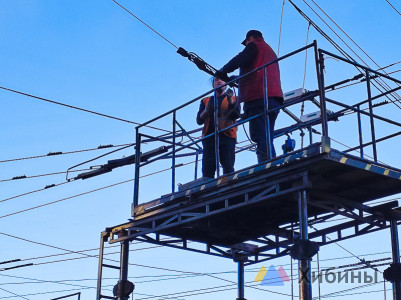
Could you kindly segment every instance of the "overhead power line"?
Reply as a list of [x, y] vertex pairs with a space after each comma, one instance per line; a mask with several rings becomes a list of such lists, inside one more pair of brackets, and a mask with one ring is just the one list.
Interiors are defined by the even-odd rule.
[[[116, 186], [125, 183], [133, 181], [133, 179], [129, 179], [129, 180], [122, 181], [117, 183], [106, 186], [92, 190], [78, 194], [53, 201], [40, 205], [29, 208], [11, 213], [4, 215], [0, 216], [0, 219], [8, 217], [14, 215], [22, 213], [33, 210], [50, 205], [68, 200], [74, 198], [84, 195], [88, 194], [101, 190]], [[8, 200], [10, 199], [6, 199], [1, 201], [0, 202], [5, 202], [3, 201]], [[69, 182], [65, 182], [64, 184], [68, 183]]]
[[[317, 32], [323, 36], [326, 39], [345, 57], [350, 60], [354, 62], [357, 62], [346, 52], [332, 39], [315, 23], [297, 6], [296, 6], [292, 0], [288, 0], [301, 15], [303, 17], [315, 28]], [[320, 16], [317, 12], [310, 7], [310, 5], [303, 0], [308, 7], [330, 28], [330, 30], [334, 32], [338, 38], [346, 44], [348, 48], [350, 48], [353, 53], [355, 53], [327, 23]], [[389, 95], [386, 95], [390, 102], [394, 104], [396, 106], [401, 109], [401, 107], [395, 102], [400, 102], [400, 100], [393, 100], [389, 98]], [[376, 80], [375, 81], [376, 83], [386, 90], [386, 89], [381, 83]], [[379, 91], [381, 91], [376, 85], [376, 84], [372, 82], [372, 85], [376, 87]], [[359, 68], [355, 66], [358, 71], [362, 74], [364, 74]]]
[[158, 32], [150, 26], [147, 24], [145, 22], [135, 15], [133, 13], [123, 6], [118, 2], [114, 0], [111, 0], [115, 3], [132, 16], [144, 25], [155, 33], [164, 40], [175, 48], [178, 49], [179, 47], [174, 44]]
[[[0, 90], [1, 89], [11, 92], [29, 97], [35, 99], [66, 107], [77, 110], [82, 111], [100, 116], [105, 117], [116, 120], [131, 124], [137, 125], [141, 125], [141, 123], [124, 119], [117, 117], [112, 116], [107, 114], [101, 113], [87, 109], [82, 108], [57, 101], [37, 96], [23, 92], [4, 87], [0, 86]], [[171, 131], [147, 125], [146, 127], [165, 132], [171, 133]]]
[[24, 297], [24, 296], [19, 295], [15, 293], [2, 288], [0, 288], [0, 290], [2, 290], [8, 293], [18, 297], [21, 298], [29, 300], [29, 299]]
[[101, 113], [86, 109], [71, 105], [56, 101], [41, 97], [30, 94], [23, 92], [0, 86], [0, 90], [1, 89], [18, 94], [22, 95], [39, 100], [59, 105], [73, 109], [78, 110], [97, 115], [101, 116], [120, 121], [132, 124], [139, 125], [140, 125], [140, 123], [112, 116], [107, 114]]
[[67, 184], [70, 182], [68, 181], [64, 182], [63, 182], [56, 184], [51, 184], [47, 185], [43, 188], [35, 190], [21, 194], [17, 195], [7, 198], [0, 200], [0, 203], [8, 201], [14, 199], [18, 198], [35, 193], [46, 190], [50, 188], [56, 187], [62, 185]]
[[[298, 8], [296, 6], [291, 0], [289, 0], [293, 5], [301, 14], [305, 18], [309, 21], [316, 30], [321, 34], [339, 51], [347, 58], [355, 62], [355, 60], [337, 44], [330, 38], [329, 38], [327, 34], [320, 28], [308, 17]], [[369, 65], [349, 46], [331, 27], [305, 0], [302, 0], [317, 16], [351, 51], [355, 55], [365, 64], [365, 66], [369, 67]], [[312, 0], [311, 0], [345, 35], [373, 61], [346, 33]], [[394, 93], [394, 95], [390, 94], [395, 100], [390, 99], [389, 95], [385, 95], [394, 105], [401, 109], [401, 106], [395, 102], [400, 102], [400, 98], [398, 94]], [[382, 88], [387, 91], [388, 85], [383, 81], [376, 79], [373, 80]], [[376, 87], [380, 92], [382, 92], [379, 87], [377, 87], [372, 81], [372, 85]], [[364, 73], [359, 69], [361, 68], [355, 66], [363, 75]]]
[[8, 159], [4, 160], [0, 160], [0, 163], [10, 162], [24, 160], [40, 158], [47, 157], [55, 157], [53, 156], [72, 154], [84, 152], [100, 150], [109, 148], [113, 148], [127, 146], [133, 144], [126, 144], [116, 145], [108, 144], [106, 145], [100, 145], [96, 148], [92, 148], [79, 150], [67, 151], [50, 151], [46, 154], [33, 156], [18, 158]]
[[[357, 43], [339, 26], [322, 8], [313, 0], [311, 0], [327, 18], [345, 35], [348, 39], [352, 41], [353, 44], [357, 46], [357, 48], [363, 52], [371, 61], [387, 75], [390, 75], [385, 71], [383, 70], [386, 68], [381, 68], [378, 63], [361, 48], [358, 43]], [[360, 60], [367, 66], [369, 67], [369, 65], [357, 54], [352, 50], [350, 46], [346, 43], [329, 27], [344, 43]], [[388, 84], [379, 78], [383, 85], [380, 86], [386, 85], [389, 89], [390, 88]], [[398, 101], [400, 100], [400, 96], [395, 92], [394, 93], [397, 97], [393, 96], [396, 100], [398, 96]], [[308, 4], [304, 1], [315, 13], [316, 13]], [[328, 26], [326, 22], [325, 24]]]
[[385, 1], [400, 15], [401, 17], [401, 13], [387, 0]]
[[[41, 177], [51, 176], [56, 175], [65, 174], [68, 172], [64, 171], [59, 171], [61, 172], [57, 172], [42, 174], [35, 175], [25, 176], [27, 175], [15, 176], [13, 177], [8, 179], [4, 179], [0, 180], [0, 182], [17, 181], [15, 180], [29, 179]], [[73, 170], [69, 172], [79, 172], [91, 170], [90, 168], [88, 168], [86, 169]]]
[[[1, 232], [0, 231], [0, 235], [2, 235], [15, 239], [21, 240], [26, 242], [51, 248], [63, 251], [88, 257], [97, 258], [97, 256], [95, 255], [90, 255], [85, 253], [74, 251], [59, 247], [44, 243], [34, 241], [16, 236], [9, 234]], [[205, 273], [193, 272], [184, 271], [178, 270], [159, 267], [143, 265], [141, 264], [129, 263], [129, 265], [134, 265], [134, 266], [147, 268], [167, 271], [179, 273], [192, 274], [200, 274], [213, 278], [234, 284], [238, 284], [236, 282]], [[288, 296], [290, 294], [285, 294], [276, 292], [247, 285], [247, 287], [249, 287], [260, 290], [277, 294], [287, 295]], [[105, 258], [105, 260], [110, 261], [116, 262], [118, 263], [120, 261]]]

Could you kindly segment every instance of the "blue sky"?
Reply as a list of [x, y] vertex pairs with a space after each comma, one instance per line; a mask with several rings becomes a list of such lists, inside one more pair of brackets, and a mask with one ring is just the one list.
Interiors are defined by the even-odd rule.
[[[0, 2], [0, 86], [137, 122], [143, 122], [195, 98], [210, 89], [209, 75], [198, 70], [192, 63], [175, 53], [176, 49], [120, 8], [111, 0], [94, 1], [4, 0]], [[16, 212], [97, 189], [133, 178], [133, 167], [124, 167], [107, 174], [83, 181], [72, 182], [27, 195], [1, 202], [0, 232], [22, 238], [74, 251], [98, 248], [101, 231], [106, 227], [123, 223], [130, 217], [133, 183], [129, 182], [35, 209], [4, 217]], [[176, 45], [196, 53], [218, 69], [243, 48], [240, 43], [249, 29], [261, 29], [267, 41], [277, 52], [283, 1], [226, 1], [194, 0], [136, 1], [120, 0], [122, 4]], [[120, 145], [134, 142], [134, 125], [41, 101], [0, 89], [2, 147], [0, 161], [42, 155], [58, 151], [65, 152], [96, 148], [100, 145]], [[97, 258], [86, 258], [57, 262], [63, 259], [81, 258], [77, 255], [41, 257], [66, 253], [61, 250], [21, 240], [0, 234], [0, 261], [19, 259], [34, 266], [0, 272], [0, 300], [17, 294], [29, 299], [49, 299], [80, 291], [83, 299], [94, 299], [97, 273]], [[216, 273], [223, 279], [236, 281], [236, 265], [231, 261], [163, 248], [142, 249], [153, 245], [134, 244], [130, 262], [145, 266], [131, 266], [129, 275], [136, 284], [136, 299], [196, 289], [209, 289], [228, 283], [205, 276], [175, 278], [182, 273], [155, 269], [150, 267], [201, 273]], [[365, 1], [332, 1], [314, 0], [370, 57], [383, 67], [401, 60], [401, 41], [399, 35], [401, 17], [385, 0]], [[65, 171], [70, 167], [108, 151], [99, 150], [0, 163], [0, 200], [65, 182], [65, 174], [10, 181], [4, 181], [20, 175], [31, 176]], [[280, 54], [286, 54], [305, 45], [308, 23], [285, 1], [282, 26]], [[345, 248], [358, 255], [382, 253], [365, 257], [371, 259], [389, 257], [390, 243], [388, 230], [341, 243]], [[301, 54], [280, 65], [284, 92], [303, 86], [305, 55]], [[140, 202], [149, 201], [169, 192], [169, 174], [161, 173], [143, 179]], [[355, 121], [347, 117], [341, 122], [331, 124], [330, 133], [334, 139], [348, 145], [355, 144]], [[358, 262], [335, 244], [321, 248], [320, 259], [331, 259], [322, 264], [329, 266]], [[356, 75], [356, 71], [333, 60], [326, 60], [326, 84]], [[401, 168], [398, 152], [399, 138], [379, 147], [379, 160], [396, 167]], [[364, 86], [333, 93], [337, 99], [349, 104], [365, 99]], [[197, 102], [178, 115], [178, 120], [188, 129], [196, 128], [195, 115], [198, 107]], [[348, 52], [346, 47], [301, 0], [294, 0], [297, 5]], [[311, 51], [308, 55], [305, 89], [317, 88]], [[247, 299], [288, 299], [288, 296], [273, 296], [269, 293], [246, 288]], [[133, 153], [130, 148], [82, 166], [86, 168]], [[333, 47], [311, 28], [308, 41], [317, 40], [319, 47], [337, 53]], [[247, 153], [237, 157], [236, 170], [255, 163], [255, 154]], [[209, 294], [208, 299], [233, 299], [237, 292], [233, 289]], [[193, 166], [178, 171], [177, 183], [189, 181], [193, 176]], [[399, 112], [395, 106], [387, 105], [377, 110], [387, 116], [396, 119]], [[374, 69], [378, 68], [336, 28], [336, 32]], [[322, 294], [354, 287], [350, 285], [326, 285], [321, 286]], [[355, 295], [353, 299], [369, 300], [383, 297], [383, 292]], [[246, 281], [251, 283], [262, 265], [255, 265], [246, 272]], [[291, 120], [281, 112], [277, 127], [291, 125]], [[289, 257], [273, 261], [276, 266], [283, 265], [289, 275]], [[205, 295], [184, 295], [170, 299], [205, 299]], [[159, 171], [168, 165], [146, 167], [142, 174]], [[395, 130], [380, 123], [377, 130], [381, 134]], [[382, 284], [357, 290], [363, 292], [384, 289]], [[115, 285], [118, 274], [110, 272], [107, 284]], [[271, 288], [276, 292], [291, 293], [287, 282], [284, 287]], [[170, 125], [166, 120], [155, 125], [165, 128]], [[395, 72], [401, 68], [399, 64], [386, 70]], [[282, 139], [275, 141], [276, 149], [281, 149]], [[345, 147], [333, 142], [333, 147], [341, 150]], [[400, 11], [401, 5], [392, 0], [392, 4]], [[294, 137], [300, 146], [299, 134], [295, 132]], [[240, 128], [240, 140], [246, 139]], [[88, 251], [88, 255], [96, 255], [98, 251]], [[394, 77], [400, 79], [400, 73], [393, 73]], [[315, 9], [311, 0], [304, 0]]]

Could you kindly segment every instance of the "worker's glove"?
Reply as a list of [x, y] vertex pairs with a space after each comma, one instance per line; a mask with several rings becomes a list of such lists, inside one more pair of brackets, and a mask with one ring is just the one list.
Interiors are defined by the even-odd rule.
[[240, 113], [236, 107], [235, 106], [230, 110], [229, 111], [227, 117], [229, 120], [236, 121], [239, 117], [240, 119]]
[[[229, 77], [227, 82], [235, 80], [235, 79], [239, 77], [235, 75], [233, 75]], [[237, 87], [238, 83], [238, 81], [235, 81], [231, 83], [228, 85], [231, 87]]]

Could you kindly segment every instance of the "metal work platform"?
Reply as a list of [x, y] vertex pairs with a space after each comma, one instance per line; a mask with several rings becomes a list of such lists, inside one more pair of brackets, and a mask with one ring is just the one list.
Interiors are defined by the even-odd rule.
[[[401, 192], [401, 171], [345, 154], [333, 149], [325, 149], [318, 143], [300, 151], [276, 159], [197, 186], [187, 190], [163, 196], [159, 199], [133, 207], [133, 221], [109, 229], [111, 243], [136, 239], [163, 244], [170, 244], [165, 240], [160, 242], [147, 236], [152, 233], [178, 238], [184, 244], [189, 241], [204, 242], [208, 248], [221, 246], [230, 249], [246, 250], [235, 255], [257, 256], [261, 254], [259, 245], [261, 237], [274, 236], [274, 241], [286, 238], [288, 243], [281, 242], [278, 247], [273, 247], [277, 255], [288, 253], [286, 246], [293, 242], [292, 233], [285, 227], [298, 222], [298, 198], [301, 191], [307, 190], [309, 195], [308, 206], [308, 216], [317, 222], [322, 222], [336, 215], [345, 215], [355, 221], [343, 225], [346, 229], [362, 223], [374, 224], [362, 212], [377, 216], [394, 214], [398, 215], [398, 211], [391, 210], [396, 206], [396, 202], [386, 206], [368, 207], [362, 203]], [[325, 232], [316, 232], [311, 236], [320, 237], [320, 242], [324, 243]], [[370, 231], [383, 228], [383, 223], [377, 222]], [[221, 253], [221, 255], [232, 258], [231, 252]], [[127, 231], [124, 237], [118, 236], [122, 231]], [[352, 213], [356, 209], [362, 213]], [[337, 226], [333, 232], [342, 228]], [[216, 255], [211, 249], [209, 254]], [[261, 247], [265, 250], [271, 247]], [[182, 247], [174, 244], [173, 247]], [[260, 261], [254, 258], [253, 262]], [[248, 254], [246, 249], [251, 249]]]
[[[287, 100], [280, 108], [296, 123], [275, 131], [274, 138], [299, 130], [303, 136], [305, 130], [309, 132], [309, 145], [270, 160], [224, 176], [220, 176], [218, 154], [216, 160], [217, 178], [176, 191], [176, 160], [195, 155], [195, 180], [197, 175], [198, 157], [202, 150], [198, 143], [206, 137], [197, 140], [177, 120], [177, 111], [198, 101], [210, 93], [206, 93], [166, 113], [136, 127], [135, 154], [122, 160], [113, 160], [100, 168], [76, 177], [84, 179], [107, 172], [126, 164], [135, 163], [134, 199], [129, 222], [108, 228], [101, 234], [97, 298], [128, 300], [135, 286], [128, 280], [129, 243], [134, 240], [231, 259], [238, 264], [238, 300], [244, 300], [244, 270], [246, 266], [287, 255], [299, 261], [299, 296], [301, 300], [312, 300], [312, 292], [310, 260], [322, 246], [385, 229], [391, 229], [392, 264], [384, 273], [384, 278], [393, 283], [393, 300], [401, 300], [401, 268], [398, 237], [398, 225], [401, 220], [401, 210], [398, 206], [398, 201], [387, 201], [383, 204], [373, 205], [370, 201], [401, 193], [401, 170], [378, 162], [377, 144], [401, 136], [401, 123], [374, 113], [373, 108], [385, 104], [372, 102], [401, 88], [401, 81], [318, 48], [314, 43], [288, 54], [253, 71], [264, 69], [269, 65], [310, 48], [314, 48], [317, 80], [317, 89]], [[139, 201], [140, 169], [154, 162], [171, 159], [171, 193], [149, 202]], [[346, 115], [356, 115], [357, 145], [341, 151], [331, 148], [328, 124]], [[367, 99], [352, 105], [325, 97], [325, 93], [354, 80], [366, 82]], [[334, 58], [357, 68], [360, 74], [327, 86], [324, 85], [324, 56]], [[102, 271], [104, 267], [118, 269], [120, 273], [118, 284], [113, 289], [114, 297], [102, 294]], [[104, 243], [108, 243], [121, 243], [120, 267], [103, 264]], [[319, 111], [315, 118], [298, 119], [288, 108], [307, 101], [318, 107]], [[172, 116], [172, 131], [156, 137], [148, 133], [153, 123]], [[378, 76], [397, 84], [397, 88], [372, 96], [371, 84]], [[376, 137], [375, 120], [396, 127], [399, 131]], [[216, 125], [214, 134], [216, 151], [219, 141], [218, 135], [231, 127], [219, 130]], [[160, 147], [144, 153], [141, 147], [153, 142]], [[265, 112], [260, 114], [268, 125], [269, 115], [266, 104]], [[364, 125], [369, 128], [369, 140], [365, 141], [367, 134], [362, 134]], [[320, 134], [320, 142], [312, 143], [312, 135]], [[270, 133], [266, 133], [266, 140], [271, 154]], [[234, 126], [238, 126], [249, 121], [240, 119]], [[366, 151], [373, 154], [372, 160], [366, 158]], [[359, 151], [359, 157], [351, 155], [351, 151]], [[217, 106], [213, 117], [217, 125]], [[337, 216], [347, 217], [339, 223]], [[269, 91], [265, 90], [265, 105]], [[326, 105], [331, 105], [331, 110], [326, 109]], [[310, 226], [315, 231], [309, 232]]]

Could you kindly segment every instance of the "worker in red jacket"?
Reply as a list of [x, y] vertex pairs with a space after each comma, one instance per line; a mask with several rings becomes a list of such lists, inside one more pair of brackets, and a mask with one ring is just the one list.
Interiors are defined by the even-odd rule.
[[[272, 49], [264, 40], [261, 32], [257, 30], [249, 30], [245, 39], [242, 43], [245, 47], [245, 49], [223, 66], [218, 72], [223, 78], [229, 73], [239, 68], [240, 70], [240, 76], [278, 58]], [[264, 112], [264, 71], [262, 69], [244, 78], [239, 80], [239, 101], [244, 103], [243, 108], [247, 119]], [[249, 128], [251, 140], [255, 142], [257, 146], [257, 154], [258, 164], [276, 156], [273, 143], [275, 122], [279, 112], [278, 109], [269, 113], [269, 125], [271, 158], [267, 152], [266, 127], [265, 118], [261, 116], [249, 121]], [[278, 63], [274, 63], [267, 67], [267, 91], [268, 97], [267, 102], [269, 112], [283, 104], [283, 93], [281, 88], [280, 73]]]

